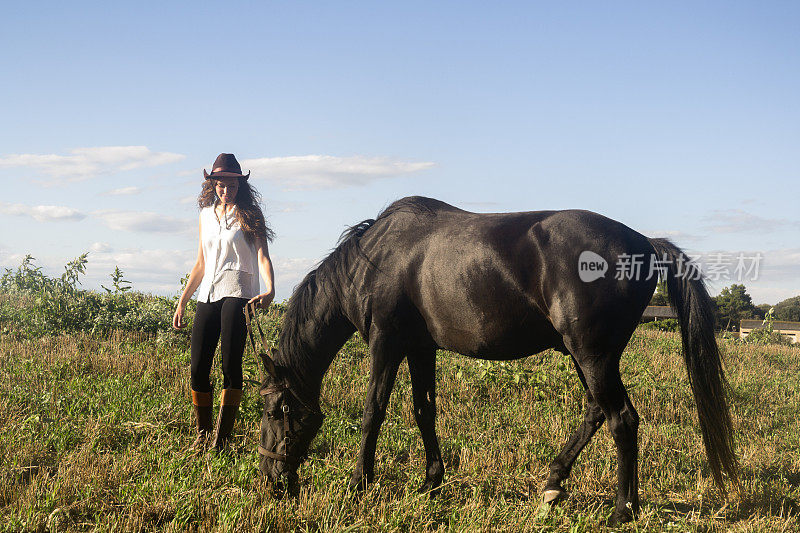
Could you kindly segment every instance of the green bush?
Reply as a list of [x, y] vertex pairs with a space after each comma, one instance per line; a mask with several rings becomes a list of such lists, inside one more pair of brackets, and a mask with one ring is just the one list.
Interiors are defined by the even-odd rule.
[[[28, 254], [16, 270], [7, 269], [0, 280], [0, 327], [4, 332], [12, 331], [27, 337], [39, 337], [50, 334], [82, 331], [94, 334], [103, 334], [115, 330], [127, 330], [154, 334], [172, 331], [172, 322], [177, 296], [170, 298], [140, 293], [130, 290], [130, 282], [124, 280], [122, 271], [117, 267], [111, 275], [113, 290], [105, 287], [105, 294], [79, 289], [79, 278], [84, 273], [88, 254], [83, 254], [65, 266], [65, 271], [60, 278], [51, 278], [42, 273], [41, 268], [34, 265], [34, 258]], [[196, 304], [192, 302], [189, 304], [191, 312]]]
[[674, 332], [679, 330], [679, 323], [677, 319], [673, 318], [669, 318], [645, 323], [639, 326], [641, 329]]
[[742, 341], [746, 343], [755, 344], [771, 344], [788, 345], [792, 344], [789, 338], [774, 330], [774, 319], [775, 309], [771, 308], [766, 314], [762, 324], [762, 328], [755, 329], [748, 334]]
[[766, 328], [759, 328], [752, 331], [743, 339], [743, 342], [753, 344], [769, 344], [790, 345], [792, 344], [790, 339], [776, 331], [770, 331]]

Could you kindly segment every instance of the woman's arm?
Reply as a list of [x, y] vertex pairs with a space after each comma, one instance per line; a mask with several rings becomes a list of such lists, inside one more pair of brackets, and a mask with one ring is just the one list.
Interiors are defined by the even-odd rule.
[[176, 310], [173, 319], [173, 328], [180, 329], [186, 325], [183, 321], [183, 317], [186, 305], [191, 297], [197, 289], [201, 282], [203, 277], [205, 268], [202, 241], [202, 224], [200, 221], [200, 235], [197, 258], [195, 264], [190, 272], [186, 286], [178, 302]]
[[275, 291], [274, 286], [274, 273], [273, 268], [269, 254], [267, 240], [263, 240], [259, 242], [257, 250], [257, 259], [261, 276], [265, 284], [265, 292], [251, 299], [248, 303], [255, 303], [257, 307], [266, 309], [274, 298]]

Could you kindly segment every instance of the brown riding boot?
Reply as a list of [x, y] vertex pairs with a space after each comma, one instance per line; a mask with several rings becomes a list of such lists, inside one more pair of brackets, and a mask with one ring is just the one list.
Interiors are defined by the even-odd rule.
[[199, 451], [207, 448], [211, 437], [212, 425], [212, 404], [213, 392], [200, 392], [192, 390], [192, 401], [196, 418], [197, 436], [194, 442], [190, 447], [190, 449]]
[[236, 416], [238, 412], [242, 394], [242, 389], [223, 389], [220, 402], [220, 407], [212, 447], [218, 450], [225, 449], [229, 438], [232, 432]]

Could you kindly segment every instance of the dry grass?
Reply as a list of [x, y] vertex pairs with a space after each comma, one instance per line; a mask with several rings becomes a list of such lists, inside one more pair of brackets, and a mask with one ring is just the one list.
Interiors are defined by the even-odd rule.
[[[593, 531], [606, 529], [616, 481], [614, 445], [606, 430], [600, 431], [579, 458], [568, 485], [573, 497], [550, 510], [538, 506], [539, 493], [551, 461], [581, 418], [582, 390], [566, 356], [550, 351], [510, 365], [489, 367], [450, 353], [439, 356], [439, 434], [447, 469], [442, 495], [433, 499], [415, 493], [423, 480], [424, 452], [412, 415], [408, 372], [403, 366], [380, 439], [376, 464], [377, 482], [362, 496], [345, 490], [358, 447], [361, 411], [366, 390], [369, 362], [363, 343], [349, 341], [326, 377], [322, 403], [327, 419], [301, 472], [302, 490], [295, 496], [278, 500], [257, 473], [256, 445], [260, 407], [255, 387], [246, 390], [235, 451], [232, 455], [194, 455], [185, 451], [192, 431], [188, 394], [188, 351], [182, 338], [114, 334], [105, 340], [82, 335], [23, 340], [0, 334], [0, 529], [33, 531], [90, 530], [140, 531], [157, 530], [322, 530]], [[800, 348], [723, 344], [733, 396], [733, 412], [743, 472], [742, 492], [725, 496], [714, 488], [709, 475], [676, 334], [642, 330], [634, 336], [623, 359], [624, 379], [643, 421], [639, 434], [642, 513], [637, 521], [621, 528], [630, 531], [730, 530], [734, 531], [797, 530], [800, 507], [800, 434], [796, 422], [800, 400]]]

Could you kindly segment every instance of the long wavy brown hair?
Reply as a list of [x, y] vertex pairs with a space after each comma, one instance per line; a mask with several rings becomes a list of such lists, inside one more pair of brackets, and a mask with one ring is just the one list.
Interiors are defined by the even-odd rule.
[[[235, 200], [237, 207], [235, 216], [248, 241], [252, 243], [264, 242], [265, 244], [273, 241], [275, 234], [266, 222], [263, 212], [260, 206], [262, 199], [261, 194], [245, 179], [239, 179], [239, 186]], [[214, 206], [217, 199], [215, 188], [216, 180], [212, 178], [204, 180], [201, 193], [198, 198], [198, 205], [201, 209], [210, 206]]]

